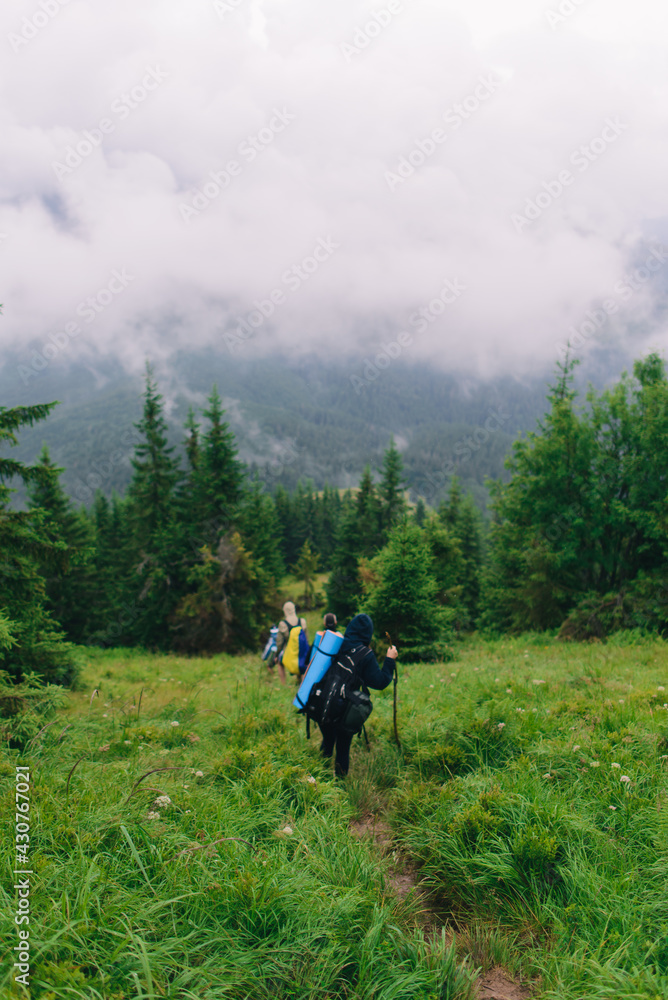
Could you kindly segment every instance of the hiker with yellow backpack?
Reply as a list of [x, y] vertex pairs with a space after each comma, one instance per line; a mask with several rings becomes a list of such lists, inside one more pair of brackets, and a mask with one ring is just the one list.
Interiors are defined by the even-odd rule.
[[286, 671], [299, 680], [308, 663], [310, 651], [310, 645], [308, 640], [306, 619], [297, 617], [295, 606], [293, 602], [287, 601], [283, 606], [284, 619], [278, 624], [278, 633], [276, 637], [276, 659], [279, 673], [282, 683], [286, 684]]

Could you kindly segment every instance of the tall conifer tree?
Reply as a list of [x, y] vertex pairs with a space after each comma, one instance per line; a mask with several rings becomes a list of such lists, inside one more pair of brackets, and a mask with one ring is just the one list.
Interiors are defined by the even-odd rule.
[[[0, 666], [19, 682], [27, 672], [34, 671], [47, 681], [70, 684], [77, 674], [70, 648], [64, 641], [63, 633], [48, 611], [45, 581], [38, 568], [48, 560], [64, 559], [66, 545], [50, 538], [45, 523], [45, 515], [40, 511], [14, 511], [8, 506], [12, 490], [6, 483], [19, 478], [26, 486], [34, 487], [44, 479], [44, 470], [0, 456], [0, 612], [2, 639], [0, 643]], [[56, 403], [10, 408], [0, 407], [0, 445], [17, 445], [17, 430], [46, 418]]]
[[388, 543], [375, 558], [371, 565], [373, 572], [367, 585], [363, 610], [373, 618], [379, 642], [386, 631], [400, 650], [404, 662], [420, 662], [452, 659], [452, 651], [448, 644], [454, 638], [450, 622], [453, 615], [439, 604], [436, 583], [432, 571], [432, 553], [424, 533], [412, 520], [405, 516], [391, 533]]
[[49, 608], [70, 639], [80, 643], [87, 637], [91, 606], [91, 594], [94, 588], [94, 534], [92, 525], [84, 511], [75, 511], [60, 483], [60, 475], [64, 470], [53, 465], [46, 445], [40, 454], [39, 466], [42, 476], [28, 488], [29, 508], [45, 511], [45, 531], [51, 541], [65, 544], [64, 555], [56, 560], [47, 560], [39, 567], [46, 580], [46, 590]]
[[378, 489], [381, 506], [381, 528], [383, 536], [383, 542], [387, 540], [389, 534], [402, 517], [406, 509], [406, 502], [404, 496], [405, 483], [403, 469], [403, 461], [392, 437], [389, 447], [384, 455], [381, 480]]

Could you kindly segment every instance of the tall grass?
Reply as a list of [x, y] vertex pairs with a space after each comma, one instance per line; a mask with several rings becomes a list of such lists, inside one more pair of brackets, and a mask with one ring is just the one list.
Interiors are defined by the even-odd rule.
[[[400, 749], [393, 742], [391, 689], [376, 693], [369, 727], [370, 749], [355, 739], [350, 777], [337, 783], [290, 706], [292, 688], [271, 679], [256, 657], [185, 659], [118, 650], [90, 654], [79, 691], [44, 705], [49, 719], [25, 718], [12, 739], [6, 727], [0, 769], [11, 780], [16, 761], [32, 765], [33, 998], [168, 998], [428, 1000], [468, 1000], [476, 969], [499, 964], [533, 984], [532, 993], [548, 1000], [655, 1000], [668, 994], [668, 708], [668, 646], [656, 641], [567, 646], [530, 635], [517, 640], [465, 643], [452, 664], [404, 668], [399, 689]], [[425, 929], [416, 897], [398, 898], [392, 876], [400, 866], [419, 870], [447, 934]], [[3, 890], [4, 996], [27, 995], [11, 984], [9, 954], [15, 941], [10, 857]], [[395, 839], [390, 851], [350, 834], [351, 820], [374, 820], [392, 821]], [[3, 842], [13, 840], [12, 781], [3, 795]]]
[[[426, 940], [409, 905], [398, 900], [388, 880], [388, 863], [374, 846], [350, 836], [348, 826], [353, 810], [347, 793], [320, 760], [316, 741], [307, 742], [288, 705], [289, 689], [265, 679], [255, 658], [192, 660], [117, 651], [91, 654], [81, 686], [40, 740], [3, 750], [0, 767], [12, 779], [14, 762], [30, 763], [33, 777], [31, 845], [33, 876], [31, 938], [33, 955], [31, 997], [47, 1000], [55, 998], [232, 998], [236, 1000], [353, 998], [467, 1000], [472, 980], [448, 940]], [[3, 995], [26, 996], [24, 989], [12, 983], [10, 953], [15, 942], [9, 856], [3, 893]], [[3, 842], [13, 840], [12, 781], [4, 783]]]
[[564, 646], [525, 636], [522, 640], [468, 645], [454, 669], [430, 668], [412, 676], [405, 695], [413, 723], [405, 739], [407, 768], [393, 799], [394, 821], [402, 847], [421, 862], [423, 875], [459, 921], [494, 920], [523, 938], [520, 967], [541, 974], [545, 999], [643, 997], [647, 1000], [668, 996], [668, 904], [665, 885], [668, 872], [668, 710], [663, 705], [668, 685], [668, 650], [664, 642], [610, 646]]

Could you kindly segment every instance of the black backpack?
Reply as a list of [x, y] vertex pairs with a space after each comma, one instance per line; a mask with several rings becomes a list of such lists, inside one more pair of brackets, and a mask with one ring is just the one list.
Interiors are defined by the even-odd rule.
[[368, 691], [362, 686], [359, 674], [359, 666], [369, 652], [369, 647], [361, 645], [337, 657], [319, 682], [313, 685], [305, 706], [299, 711], [306, 715], [307, 738], [310, 738], [310, 720], [317, 723], [332, 724], [342, 731], [355, 735], [360, 733], [373, 708]]

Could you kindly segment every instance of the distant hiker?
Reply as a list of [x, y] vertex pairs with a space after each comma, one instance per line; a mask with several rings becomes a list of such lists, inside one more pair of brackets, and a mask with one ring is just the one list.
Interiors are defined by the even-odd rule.
[[308, 662], [302, 669], [300, 666], [300, 674], [304, 675], [310, 667], [316, 653], [320, 646], [321, 641], [324, 635], [329, 632], [342, 638], [342, 634], [337, 631], [337, 619], [335, 614], [331, 613], [325, 613], [323, 620], [324, 628], [316, 632], [310, 651]]
[[277, 642], [278, 628], [275, 624], [271, 626], [269, 634], [262, 656], [263, 663], [264, 661], [268, 669], [272, 670], [276, 663], [277, 651]]
[[324, 615], [323, 622], [324, 628], [316, 632], [312, 646], [310, 659], [312, 659], [315, 652], [319, 645], [322, 638], [326, 631], [337, 632], [337, 619], [335, 613], [327, 613]]
[[310, 646], [308, 640], [306, 619], [297, 617], [295, 606], [293, 602], [288, 601], [283, 606], [284, 619], [278, 624], [278, 633], [276, 639], [277, 650], [276, 655], [281, 682], [286, 683], [286, 670], [291, 674], [299, 678], [301, 670], [305, 669], [309, 658]]
[[[392, 645], [388, 650], [381, 670], [375, 655], [369, 646], [373, 633], [373, 621], [367, 614], [358, 614], [352, 619], [345, 632], [343, 641], [333, 668], [339, 663], [351, 663], [356, 673], [356, 682], [368, 698], [368, 688], [382, 690], [388, 686], [392, 680], [398, 653], [396, 647]], [[323, 738], [320, 750], [324, 757], [330, 759], [336, 746], [335, 774], [341, 778], [348, 773], [350, 746], [355, 733], [343, 727], [342, 719], [335, 722], [319, 722]], [[357, 685], [353, 682], [353, 689]]]

